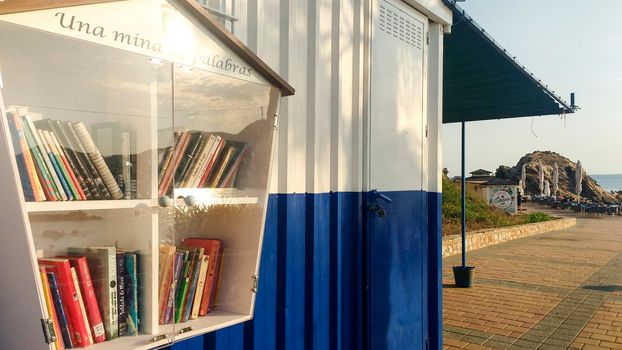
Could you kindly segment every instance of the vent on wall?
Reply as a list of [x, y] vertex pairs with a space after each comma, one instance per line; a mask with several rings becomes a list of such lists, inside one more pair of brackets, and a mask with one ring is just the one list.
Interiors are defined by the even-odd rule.
[[383, 1], [380, 3], [379, 22], [379, 30], [386, 33], [407, 44], [420, 50], [422, 49], [423, 41], [423, 25], [418, 21], [394, 6], [387, 2]]

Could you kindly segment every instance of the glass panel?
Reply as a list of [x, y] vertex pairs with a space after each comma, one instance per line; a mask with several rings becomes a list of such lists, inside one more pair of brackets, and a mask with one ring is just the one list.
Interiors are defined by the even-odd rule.
[[[173, 226], [159, 228], [158, 183], [158, 150], [172, 143], [172, 64], [149, 58], [145, 56], [0, 21], [0, 62], [4, 87], [3, 94], [14, 147], [35, 246], [49, 278], [45, 285], [52, 297], [57, 296], [59, 302], [45, 307], [54, 308], [62, 341], [75, 347], [96, 343], [92, 348], [124, 349], [169, 343], [170, 339], [160, 339], [158, 344], [151, 340], [160, 333], [159, 319], [158, 242], [175, 242]], [[74, 290], [80, 290], [78, 302], [71, 298]], [[68, 333], [69, 323], [75, 332]]]
[[[189, 271], [180, 281], [181, 292], [176, 304], [177, 310], [182, 310], [179, 328], [212, 330], [223, 327], [223, 322], [241, 320], [251, 314], [254, 298], [253, 277], [257, 272], [258, 253], [264, 220], [274, 127], [274, 121], [279, 92], [271, 87], [185, 66], [174, 65], [174, 116], [176, 140], [174, 150], [177, 166], [164, 175], [173, 177], [170, 184], [161, 186], [161, 194], [173, 198], [175, 203], [175, 237], [177, 249], [188, 257], [181, 271]], [[206, 281], [199, 285], [197, 269], [203, 258], [207, 264]], [[187, 310], [192, 304], [200, 306], [198, 316]], [[189, 291], [183, 293], [187, 283]]]

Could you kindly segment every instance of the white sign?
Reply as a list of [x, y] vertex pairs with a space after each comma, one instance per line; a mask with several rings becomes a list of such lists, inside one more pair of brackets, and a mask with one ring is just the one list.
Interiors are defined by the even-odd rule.
[[491, 199], [491, 204], [496, 207], [501, 209], [505, 209], [509, 208], [512, 204], [513, 203], [513, 199], [511, 195], [507, 191], [501, 190], [493, 194], [492, 198]]
[[266, 81], [256, 74], [253, 68], [248, 65], [209, 32], [193, 23], [167, 1], [145, 0], [131, 0], [127, 1], [88, 5], [2, 15], [0, 20], [95, 43], [141, 54], [152, 57], [249, 81], [266, 84]]

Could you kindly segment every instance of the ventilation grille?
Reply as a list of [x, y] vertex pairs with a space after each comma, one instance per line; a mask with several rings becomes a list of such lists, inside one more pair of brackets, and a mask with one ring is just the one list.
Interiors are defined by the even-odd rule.
[[380, 5], [380, 13], [379, 30], [386, 33], [407, 44], [420, 50], [422, 49], [423, 41], [423, 28], [422, 24], [395, 7], [388, 3], [383, 1]]

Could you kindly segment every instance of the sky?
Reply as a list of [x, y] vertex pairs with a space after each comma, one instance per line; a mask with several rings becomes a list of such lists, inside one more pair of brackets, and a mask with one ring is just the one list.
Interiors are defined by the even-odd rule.
[[[588, 174], [622, 174], [622, 108], [617, 104], [622, 102], [622, 39], [619, 15], [622, 11], [622, 0], [468, 0], [458, 4], [502, 46], [530, 71], [569, 103], [571, 91], [576, 93], [576, 105], [582, 108], [576, 113], [565, 116], [565, 120], [558, 116], [534, 117], [466, 123], [466, 166], [467, 172], [481, 168], [493, 171], [500, 165], [514, 166], [523, 155], [538, 150], [555, 151], [575, 162], [580, 159]], [[443, 125], [443, 166], [449, 169], [451, 177], [460, 174], [460, 124]]]

